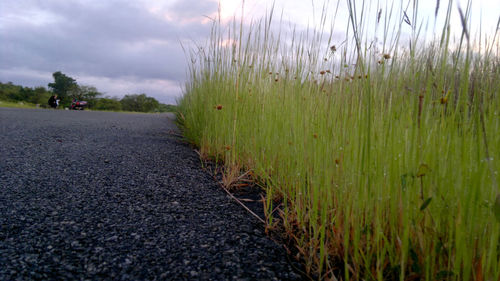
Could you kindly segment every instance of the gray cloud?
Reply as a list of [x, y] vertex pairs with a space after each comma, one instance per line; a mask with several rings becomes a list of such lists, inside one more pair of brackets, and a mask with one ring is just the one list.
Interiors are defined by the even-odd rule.
[[[179, 85], [185, 78], [186, 60], [179, 41], [189, 40], [200, 41], [209, 34], [210, 23], [202, 21], [204, 15], [211, 15], [217, 11], [217, 3], [212, 1], [111, 1], [48, 1], [20, 0], [3, 3], [0, 12], [0, 81], [5, 82], [23, 83], [28, 86], [40, 85], [41, 81], [40, 73], [50, 73], [60, 70], [73, 77], [99, 77], [103, 79], [89, 79], [102, 84], [95, 87], [124, 90], [121, 86], [111, 84], [134, 80], [139, 86], [154, 82], [158, 85]], [[155, 93], [148, 93], [165, 101], [169, 95], [179, 95], [179, 89], [173, 94], [170, 86], [161, 93], [161, 87], [150, 85]], [[112, 95], [123, 95], [127, 92], [113, 92]], [[49, 75], [46, 79], [45, 85], [53, 78]], [[33, 82], [28, 82], [31, 75]]]
[[182, 1], [176, 1], [172, 6], [172, 11], [176, 13], [178, 17], [183, 18], [191, 18], [203, 16], [208, 16], [213, 13], [218, 11], [218, 5], [216, 0], [212, 1], [188, 0]]

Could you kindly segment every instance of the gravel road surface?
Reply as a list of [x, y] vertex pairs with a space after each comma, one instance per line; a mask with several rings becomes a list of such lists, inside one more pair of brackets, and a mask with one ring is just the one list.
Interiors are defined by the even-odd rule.
[[209, 175], [200, 169], [200, 161], [195, 152], [178, 137], [168, 132], [177, 130], [168, 114], [131, 114], [102, 112], [0, 108], [0, 280], [186, 280], [297, 280], [301, 278], [294, 270], [282, 248], [266, 237], [262, 225], [226, 195]]

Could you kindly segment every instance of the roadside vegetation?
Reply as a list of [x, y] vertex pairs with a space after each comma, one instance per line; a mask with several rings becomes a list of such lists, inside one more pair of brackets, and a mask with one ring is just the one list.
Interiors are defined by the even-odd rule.
[[18, 108], [36, 108], [36, 105], [31, 103], [20, 102], [16, 102], [4, 101], [0, 100], [0, 107]]
[[[326, 21], [327, 15], [339, 5], [323, 9], [319, 27], [302, 32], [293, 28], [289, 33], [281, 22], [275, 22], [272, 10], [267, 17], [248, 25], [234, 22], [226, 27], [216, 18], [208, 45], [190, 50], [191, 68], [178, 118], [188, 139], [198, 146], [202, 157], [223, 164], [223, 180], [227, 187], [234, 187], [242, 178], [251, 180], [266, 190], [265, 206], [268, 228], [281, 230], [305, 265], [310, 276], [319, 279], [337, 278], [344, 280], [500, 280], [500, 192], [498, 182], [500, 167], [500, 62], [498, 34], [476, 38], [469, 32], [471, 0], [463, 10], [456, 9], [452, 2], [437, 1], [436, 14], [444, 12], [445, 22], [432, 41], [423, 40], [417, 14], [391, 10], [391, 2], [367, 10], [368, 2], [347, 1], [350, 25], [339, 27], [348, 34], [340, 43], [333, 39], [334, 26]], [[450, 26], [450, 18], [455, 12], [460, 14], [462, 26]], [[384, 33], [374, 45], [368, 28]], [[407, 40], [402, 39], [402, 26], [410, 26], [412, 31]], [[452, 40], [452, 32], [459, 32], [458, 40]], [[372, 19], [367, 13], [378, 13]]]
[[[48, 108], [48, 101], [51, 96], [56, 94], [61, 101], [59, 108], [68, 108], [73, 99], [88, 101], [88, 108], [92, 110], [138, 112], [175, 112], [175, 106], [160, 103], [156, 99], [145, 94], [129, 94], [120, 99], [116, 97], [106, 97], [93, 86], [85, 85], [79, 85], [76, 80], [60, 72], [53, 73], [54, 82], [48, 84], [48, 89], [41, 86], [32, 88], [14, 84], [10, 82], [6, 83], [0, 83], [0, 106], [19, 107], [23, 105], [26, 107], [36, 107], [36, 105], [42, 108]], [[32, 103], [32, 106], [27, 105]]]

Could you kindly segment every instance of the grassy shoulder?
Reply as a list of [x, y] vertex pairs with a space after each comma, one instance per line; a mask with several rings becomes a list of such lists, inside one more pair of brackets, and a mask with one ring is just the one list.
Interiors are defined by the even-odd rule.
[[4, 101], [0, 100], [0, 107], [17, 108], [39, 108], [37, 105], [29, 103], [23, 102], [16, 102]]
[[[385, 26], [387, 37], [381, 52], [375, 48], [356, 29], [354, 38], [345, 38], [341, 47], [320, 38], [333, 38], [332, 33], [321, 36], [274, 34], [264, 26], [258, 24], [226, 34], [222, 26], [214, 25], [211, 41], [203, 52], [195, 52], [185, 96], [180, 102], [180, 120], [185, 136], [198, 146], [202, 156], [225, 164], [223, 180], [229, 186], [248, 176], [266, 189], [265, 202], [268, 228], [279, 227], [300, 252], [299, 256], [312, 276], [330, 280], [339, 275], [345, 280], [500, 280], [500, 192], [498, 184], [500, 145], [500, 57], [489, 44], [480, 55], [472, 48], [473, 42], [456, 45], [449, 43], [450, 29], [444, 25], [441, 40], [435, 44], [419, 42], [415, 33], [409, 47], [401, 46], [398, 36], [404, 18], [390, 20], [387, 14]], [[272, 21], [270, 16], [260, 21], [270, 25]], [[279, 41], [294, 42], [293, 47]], [[230, 47], [223, 42], [236, 42]], [[397, 30], [392, 38], [389, 30]], [[358, 22], [351, 13], [352, 22]]]

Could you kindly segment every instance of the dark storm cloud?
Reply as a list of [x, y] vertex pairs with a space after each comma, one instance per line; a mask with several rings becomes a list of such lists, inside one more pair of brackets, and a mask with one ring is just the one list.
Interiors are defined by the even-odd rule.
[[200, 41], [209, 34], [210, 23], [202, 23], [203, 15], [211, 15], [217, 11], [217, 3], [210, 1], [78, 1], [21, 1], [5, 1], [0, 6], [0, 81], [4, 81], [10, 69], [26, 69], [32, 71], [51, 73], [58, 70], [74, 75], [112, 78], [134, 77], [134, 79], [183, 81], [185, 73], [186, 60], [180, 44], [181, 40]]

